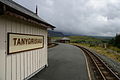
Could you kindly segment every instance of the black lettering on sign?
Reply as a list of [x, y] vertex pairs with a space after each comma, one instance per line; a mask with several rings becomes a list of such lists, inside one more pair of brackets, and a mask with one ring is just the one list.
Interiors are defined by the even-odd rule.
[[42, 43], [43, 42], [42, 39], [40, 39], [34, 38], [36, 39], [32, 38], [13, 38], [14, 46], [24, 45], [35, 44]]

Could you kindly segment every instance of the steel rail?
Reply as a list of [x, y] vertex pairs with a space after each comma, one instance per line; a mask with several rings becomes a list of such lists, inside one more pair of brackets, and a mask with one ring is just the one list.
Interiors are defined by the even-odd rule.
[[[115, 74], [113, 70], [108, 67], [108, 65], [103, 62], [104, 61], [100, 59], [102, 58], [100, 58], [92, 52], [89, 50], [83, 47], [75, 45], [78, 47], [82, 49], [86, 55], [86, 56], [90, 57], [92, 61], [97, 69], [98, 72], [99, 70], [99, 75], [97, 76], [101, 76], [101, 79], [99, 80], [120, 80], [120, 77], [116, 74]], [[102, 68], [104, 69], [101, 69]], [[105, 74], [105, 72], [106, 72], [106, 73]]]
[[[97, 64], [97, 63], [94, 59], [90, 54], [88, 54], [94, 63], [100, 74], [101, 75], [103, 80], [106, 80], [105, 76], [102, 74], [102, 72]], [[85, 51], [84, 50], [84, 52], [85, 52]]]

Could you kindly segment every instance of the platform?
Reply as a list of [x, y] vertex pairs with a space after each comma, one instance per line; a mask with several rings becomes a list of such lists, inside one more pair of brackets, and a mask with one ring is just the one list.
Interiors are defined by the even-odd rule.
[[89, 80], [87, 68], [86, 63], [85, 57], [79, 48], [76, 47], [71, 45], [63, 44], [59, 44], [59, 45], [53, 48], [51, 48], [47, 51], [49, 51], [48, 56], [49, 54], [48, 58], [49, 58], [48, 60], [49, 64], [48, 68], [46, 68], [41, 71], [30, 79], [28, 80]]

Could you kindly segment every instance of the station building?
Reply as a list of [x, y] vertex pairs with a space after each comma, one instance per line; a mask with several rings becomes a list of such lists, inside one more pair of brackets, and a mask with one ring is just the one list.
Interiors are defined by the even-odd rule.
[[57, 42], [64, 43], [70, 43], [70, 38], [64, 37], [61, 39], [57, 40]]
[[55, 27], [41, 19], [36, 13], [34, 13], [20, 5], [16, 3], [11, 0], [0, 0], [0, 80], [24, 80], [28, 79], [32, 76], [38, 72], [46, 66], [48, 66], [47, 51], [47, 29], [50, 28], [52, 29], [55, 28]]

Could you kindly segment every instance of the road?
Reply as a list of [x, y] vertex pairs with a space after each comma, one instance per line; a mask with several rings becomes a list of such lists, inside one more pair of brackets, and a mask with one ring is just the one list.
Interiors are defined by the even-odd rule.
[[74, 46], [65, 44], [59, 44], [59, 45], [53, 48], [51, 48], [48, 50], [49, 54], [48, 52], [48, 57], [49, 67], [45, 69], [44, 69], [37, 74], [29, 80], [89, 80], [88, 75], [86, 64], [85, 58], [83, 54], [80, 49]]

